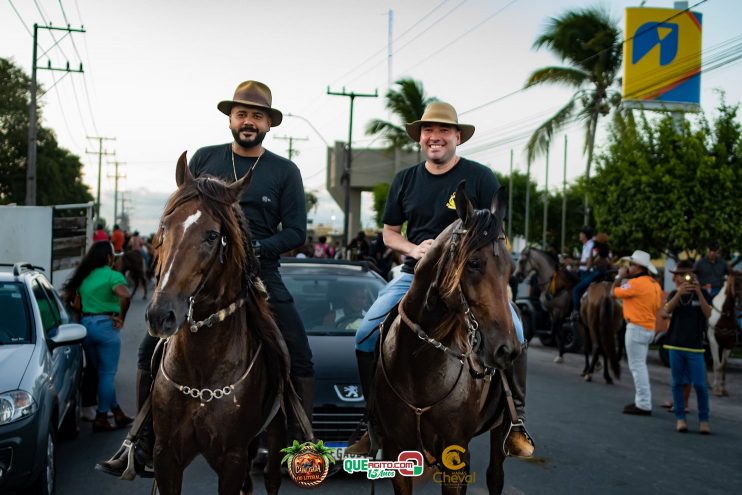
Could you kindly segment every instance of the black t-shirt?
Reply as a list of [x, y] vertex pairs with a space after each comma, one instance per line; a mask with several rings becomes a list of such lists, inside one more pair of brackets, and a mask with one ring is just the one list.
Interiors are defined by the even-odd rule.
[[[700, 350], [704, 349], [704, 335], [707, 329], [708, 324], [708, 320], [703, 313], [700, 307], [700, 303], [696, 294], [689, 294], [682, 297], [679, 304], [673, 310], [665, 343], [666, 347]], [[702, 293], [708, 304], [711, 304], [712, 299], [709, 293], [702, 289]], [[675, 297], [676, 291], [672, 291], [668, 297], [668, 301]]]
[[[406, 238], [415, 245], [429, 239], [434, 239], [457, 218], [454, 200], [456, 188], [461, 180], [466, 180], [466, 192], [475, 209], [489, 208], [493, 198], [500, 185], [492, 170], [481, 164], [461, 157], [459, 163], [446, 173], [439, 175], [432, 174], [426, 170], [424, 162], [397, 173], [391, 185], [383, 217], [383, 224], [400, 226], [407, 220]], [[408, 257], [403, 268], [403, 272], [412, 273], [417, 260]]]
[[[253, 238], [261, 242], [261, 259], [276, 260], [283, 253], [303, 245], [305, 241], [307, 218], [303, 184], [300, 172], [296, 164], [265, 149], [254, 172], [250, 184], [240, 199], [240, 204], [249, 222]], [[232, 155], [231, 143], [199, 148], [189, 162], [189, 166], [193, 176], [209, 175], [231, 182], [235, 181], [235, 171], [238, 178], [243, 177], [256, 161], [256, 158], [247, 158], [234, 154], [234, 171], [232, 165]]]

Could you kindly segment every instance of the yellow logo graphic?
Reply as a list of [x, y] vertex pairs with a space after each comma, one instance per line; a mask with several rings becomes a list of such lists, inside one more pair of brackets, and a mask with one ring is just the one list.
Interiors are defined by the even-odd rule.
[[455, 192], [453, 192], [445, 206], [449, 209], [456, 209], [455, 200]]
[[444, 450], [442, 454], [442, 462], [445, 467], [453, 471], [458, 470], [465, 468], [466, 464], [461, 459], [461, 454], [467, 450], [459, 445], [453, 445], [447, 446]]

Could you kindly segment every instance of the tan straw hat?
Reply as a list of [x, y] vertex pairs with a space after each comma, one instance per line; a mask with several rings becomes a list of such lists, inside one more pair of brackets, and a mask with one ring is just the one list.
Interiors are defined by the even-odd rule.
[[475, 127], [471, 125], [459, 123], [456, 111], [452, 105], [444, 102], [433, 102], [427, 106], [420, 120], [405, 124], [406, 130], [408, 134], [415, 142], [419, 142], [420, 138], [420, 131], [423, 123], [431, 123], [448, 124], [456, 126], [459, 130], [461, 135], [461, 144], [470, 139], [474, 133]]
[[233, 100], [225, 100], [218, 103], [217, 108], [226, 115], [230, 115], [232, 107], [236, 104], [265, 109], [271, 118], [271, 128], [280, 125], [283, 116], [280, 111], [272, 107], [272, 96], [270, 88], [266, 85], [257, 81], [249, 80], [241, 83], [236, 89], [234, 95]]
[[656, 268], [651, 262], [650, 256], [647, 252], [640, 250], [635, 250], [631, 256], [623, 257], [620, 259], [623, 261], [628, 261], [631, 263], [642, 266], [648, 269], [651, 273], [656, 275], [658, 273]]

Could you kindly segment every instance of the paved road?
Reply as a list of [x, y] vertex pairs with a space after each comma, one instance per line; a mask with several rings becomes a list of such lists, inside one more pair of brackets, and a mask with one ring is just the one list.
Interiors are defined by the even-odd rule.
[[[506, 466], [506, 494], [553, 494], [598, 493], [604, 494], [681, 493], [728, 494], [739, 490], [742, 485], [742, 366], [738, 363], [728, 376], [731, 398], [711, 398], [712, 436], [702, 436], [697, 433], [697, 417], [692, 411], [689, 417], [690, 433], [682, 435], [674, 432], [674, 417], [659, 406], [670, 397], [670, 375], [655, 355], [649, 357], [655, 408], [652, 417], [632, 417], [621, 414], [622, 407], [633, 399], [632, 381], [625, 364], [623, 380], [612, 386], [604, 384], [599, 376], [594, 383], [584, 383], [578, 374], [583, 365], [581, 356], [569, 354], [565, 364], [552, 363], [555, 351], [535, 341], [529, 351], [528, 403], [528, 426], [537, 443], [537, 458], [531, 462], [508, 460]], [[125, 435], [123, 431], [95, 435], [87, 422], [77, 440], [59, 445], [58, 474], [58, 494], [149, 494], [150, 480], [120, 481], [93, 470], [94, 463], [114, 452]], [[133, 302], [127, 325], [123, 332], [123, 349], [117, 387], [119, 400], [126, 411], [134, 412], [134, 386], [137, 344], [143, 328], [144, 302], [139, 299]], [[186, 470], [184, 494], [216, 493], [216, 476], [201, 458]], [[369, 493], [370, 482], [362, 478], [340, 475], [330, 479], [314, 492], [334, 494]], [[487, 438], [479, 437], [470, 444], [476, 481], [467, 493], [487, 494], [485, 480]], [[285, 478], [282, 493], [307, 493]], [[436, 485], [429, 483], [418, 488], [416, 493], [441, 493]], [[379, 482], [376, 493], [392, 493], [389, 482]], [[261, 479], [256, 475], [258, 493], [264, 493]], [[696, 410], [695, 400], [691, 398], [691, 410]]]

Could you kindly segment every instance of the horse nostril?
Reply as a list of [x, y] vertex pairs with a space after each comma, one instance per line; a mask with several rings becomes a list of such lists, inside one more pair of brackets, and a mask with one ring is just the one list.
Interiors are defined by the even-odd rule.
[[175, 326], [176, 320], [174, 311], [170, 310], [165, 313], [160, 319], [160, 324], [161, 328], [166, 329], [171, 329]]
[[497, 350], [495, 354], [496, 360], [503, 365], [507, 367], [517, 358], [519, 352], [517, 348], [512, 347], [508, 345], [501, 345]]

